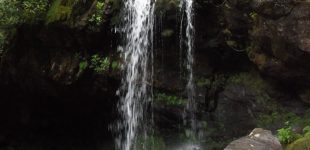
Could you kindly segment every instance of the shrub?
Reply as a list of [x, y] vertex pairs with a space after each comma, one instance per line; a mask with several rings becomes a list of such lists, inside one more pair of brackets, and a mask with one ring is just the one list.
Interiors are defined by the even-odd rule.
[[286, 122], [286, 126], [285, 128], [281, 128], [277, 130], [277, 136], [279, 140], [282, 144], [287, 144], [291, 143], [296, 140], [302, 137], [302, 135], [295, 133], [292, 131], [291, 127], [289, 122]]
[[105, 3], [103, 2], [98, 1], [96, 5], [96, 10], [94, 14], [93, 14], [89, 20], [90, 22], [95, 24], [96, 25], [100, 25], [104, 20], [103, 16], [104, 16]]
[[110, 65], [110, 59], [107, 57], [104, 58], [99, 56], [100, 55], [96, 54], [91, 57], [91, 61], [90, 68], [94, 69], [94, 71], [98, 73], [103, 73], [101, 72], [107, 71]]
[[294, 137], [293, 133], [290, 127], [286, 128], [282, 128], [277, 130], [278, 134], [277, 132], [277, 136], [279, 140], [282, 144], [287, 144], [293, 142], [295, 140]]

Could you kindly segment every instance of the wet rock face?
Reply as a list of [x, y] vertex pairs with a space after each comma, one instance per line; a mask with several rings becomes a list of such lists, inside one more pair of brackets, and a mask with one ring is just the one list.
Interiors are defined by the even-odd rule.
[[[282, 3], [261, 2], [256, 8], [258, 15], [255, 19], [255, 23], [252, 36], [253, 36], [252, 48], [249, 53], [250, 58], [258, 67], [263, 73], [277, 78], [283, 81], [306, 86], [310, 86], [310, 34], [309, 30], [310, 22], [310, 4], [301, 2], [297, 3], [290, 2]], [[278, 11], [268, 11], [273, 8]]]
[[[19, 138], [26, 139], [32, 139], [26, 142], [29, 143], [39, 141], [45, 142], [43, 137], [51, 137], [48, 141], [54, 141], [55, 145], [63, 145], [56, 142], [61, 141], [70, 142], [70, 140], [77, 141], [84, 141], [93, 137], [109, 138], [110, 134], [107, 126], [116, 118], [116, 103], [118, 98], [115, 94], [119, 84], [117, 79], [96, 74], [92, 69], [84, 69], [82, 72], [80, 67], [81, 57], [88, 57], [93, 54], [108, 52], [102, 49], [108, 49], [110, 41], [106, 37], [107, 33], [91, 33], [81, 30], [69, 28], [62, 26], [48, 26], [38, 25], [30, 26], [24, 25], [18, 29], [8, 48], [8, 50], [2, 58], [0, 64], [0, 89], [1, 93], [0, 110], [0, 119], [3, 124], [0, 128], [1, 138], [10, 143], [15, 141]], [[30, 137], [36, 137], [34, 140]]]
[[28, 92], [37, 92], [39, 91], [51, 94], [56, 93], [78, 83], [84, 70], [80, 70], [80, 63], [85, 57], [89, 57], [93, 53], [99, 53], [99, 51], [106, 48], [109, 42], [104, 37], [107, 33], [90, 33], [80, 30], [57, 26], [46, 26], [40, 25], [30, 26], [24, 25], [18, 29], [8, 46], [8, 50], [2, 58], [0, 66], [0, 85], [14, 86], [18, 89]]
[[48, 89], [53, 82], [62, 85], [69, 85], [73, 83], [73, 82], [77, 80], [77, 76], [76, 76], [78, 69], [79, 61], [77, 57], [75, 57], [69, 53], [64, 51], [59, 51], [55, 53], [50, 51], [40, 52], [36, 52], [32, 50], [27, 50], [23, 52], [19, 51], [19, 55], [23, 56], [17, 56], [14, 54], [10, 53], [4, 58], [3, 69], [4, 79], [6, 79], [6, 82], [11, 82], [17, 83], [26, 90], [35, 90], [35, 88]]
[[223, 92], [221, 92], [219, 96], [218, 105], [217, 109], [215, 113], [215, 118], [217, 121], [222, 123], [227, 130], [226, 132], [226, 136], [235, 137], [233, 136], [243, 135], [247, 133], [256, 126], [256, 116], [260, 108], [262, 107], [257, 104], [256, 96], [258, 95], [254, 91], [242, 85], [230, 84], [225, 88]]
[[255, 150], [282, 150], [282, 147], [280, 143], [276, 137], [271, 134], [271, 131], [266, 130], [259, 128], [255, 128], [248, 136], [244, 137], [243, 137], [230, 143], [224, 150], [246, 150], [250, 149]]

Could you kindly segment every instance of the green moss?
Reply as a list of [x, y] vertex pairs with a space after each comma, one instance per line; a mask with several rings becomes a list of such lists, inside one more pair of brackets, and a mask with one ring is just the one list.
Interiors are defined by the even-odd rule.
[[248, 73], [248, 72], [241, 73], [237, 74], [234, 75], [229, 78], [228, 82], [232, 83], [246, 85], [244, 86], [249, 87], [260, 93], [264, 92], [269, 89], [267, 88], [271, 86], [260, 77], [259, 73], [253, 71], [253, 72]]
[[249, 88], [253, 91], [255, 91], [255, 97], [257, 101], [256, 102], [261, 105], [264, 106], [266, 112], [270, 111], [271, 110], [275, 110], [275, 111], [279, 109], [279, 105], [276, 102], [276, 101], [271, 98], [268, 93], [269, 93], [274, 90], [272, 85], [271, 85], [263, 79], [261, 77], [259, 73], [255, 71], [251, 71], [253, 72], [245, 72], [233, 75], [228, 79], [228, 83], [239, 84], [243, 85], [248, 88]]
[[181, 98], [174, 95], [168, 95], [164, 93], [156, 93], [154, 97], [155, 97], [155, 102], [158, 103], [159, 103], [172, 106], [182, 106], [186, 104], [186, 100]]
[[298, 116], [295, 114], [291, 112], [288, 112], [280, 108], [275, 108], [271, 110], [268, 110], [273, 112], [271, 114], [265, 113], [267, 114], [261, 114], [258, 118], [258, 126], [264, 128], [270, 128], [270, 125], [277, 125], [279, 129], [280, 128], [287, 128], [293, 126], [305, 126], [310, 125], [310, 118], [306, 115], [302, 116]]
[[286, 147], [285, 150], [310, 150], [310, 136], [306, 136], [304, 137], [299, 139], [294, 142]]
[[310, 136], [310, 125], [306, 126], [303, 130], [304, 137], [305, 136]]
[[86, 71], [85, 70], [88, 66], [88, 62], [85, 60], [84, 60], [80, 62], [79, 65], [79, 71], [77, 75], [78, 77], [82, 72]]
[[161, 33], [162, 37], [170, 37], [174, 34], [174, 30], [170, 29], [166, 29]]
[[226, 82], [226, 76], [222, 74], [215, 74], [211, 77], [207, 78], [199, 78], [195, 81], [197, 86], [200, 87], [210, 86], [215, 87], [221, 87], [225, 86]]
[[199, 87], [203, 87], [211, 84], [211, 83], [210, 79], [206, 78], [201, 78], [196, 81], [196, 85]]
[[52, 5], [49, 10], [47, 14], [46, 23], [48, 24], [57, 21], [64, 20], [68, 20], [70, 18], [72, 11], [73, 8], [75, 3], [76, 3], [76, 0], [55, 0], [52, 4]]
[[162, 138], [158, 136], [149, 136], [145, 138], [141, 137], [137, 139], [137, 142], [135, 148], [137, 150], [146, 150], [144, 149], [151, 150], [164, 150], [166, 146], [165, 145], [163, 138]]
[[258, 123], [257, 121], [258, 126], [263, 128], [266, 127], [264, 128], [268, 127], [267, 128], [271, 125], [274, 124], [279, 121], [280, 116], [278, 112], [274, 111], [276, 112], [272, 112], [270, 116], [270, 114], [261, 114], [258, 118]]
[[111, 66], [114, 72], [115, 71], [116, 71], [120, 69], [121, 68], [121, 64], [117, 61], [113, 61], [111, 65]]

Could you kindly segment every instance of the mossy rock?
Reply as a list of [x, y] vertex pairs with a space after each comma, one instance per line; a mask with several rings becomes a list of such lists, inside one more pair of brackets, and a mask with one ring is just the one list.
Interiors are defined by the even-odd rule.
[[291, 144], [287, 146], [285, 150], [310, 150], [310, 136], [306, 136], [306, 137], [301, 138], [297, 140]]

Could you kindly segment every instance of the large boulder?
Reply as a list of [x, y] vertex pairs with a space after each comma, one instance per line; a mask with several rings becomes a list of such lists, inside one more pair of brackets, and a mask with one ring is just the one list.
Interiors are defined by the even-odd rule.
[[241, 138], [230, 143], [224, 150], [282, 150], [282, 147], [279, 141], [276, 137], [272, 135], [271, 131], [265, 130], [261, 128], [256, 128], [247, 136]]
[[273, 1], [257, 1], [254, 6], [256, 13], [251, 14], [254, 20], [254, 25], [252, 33], [252, 45], [249, 51], [249, 56], [252, 62], [253, 62], [258, 66], [259, 70], [265, 74], [273, 77], [284, 83], [289, 84], [300, 85], [308, 87], [310, 86], [310, 33], [308, 29], [310, 25], [309, 16], [310, 18], [310, 7], [309, 3], [288, 1], [289, 2], [280, 2], [275, 0]]
[[256, 116], [258, 116], [258, 112], [264, 108], [258, 104], [257, 93], [251, 89], [243, 85], [234, 84], [230, 84], [222, 91], [224, 92], [219, 93], [219, 97], [216, 111], [215, 112], [215, 118], [218, 122], [222, 123], [225, 130], [225, 136], [233, 137], [237, 137], [245, 134], [252, 130], [256, 125]]

